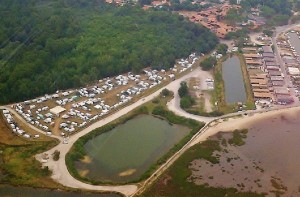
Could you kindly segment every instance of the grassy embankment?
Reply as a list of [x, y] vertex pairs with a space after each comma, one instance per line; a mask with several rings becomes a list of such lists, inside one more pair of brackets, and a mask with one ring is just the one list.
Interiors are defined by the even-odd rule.
[[[227, 104], [225, 101], [225, 90], [224, 83], [222, 75], [222, 63], [230, 56], [228, 55], [220, 59], [214, 69], [215, 89], [213, 93], [213, 103], [217, 102], [216, 110], [226, 114], [238, 111], [239, 109], [237, 104]], [[243, 55], [239, 53], [236, 53], [232, 55], [237, 55], [240, 61], [246, 92], [247, 99], [246, 104], [245, 102], [246, 108], [244, 109], [253, 109], [255, 108], [253, 95], [252, 92], [249, 78], [245, 61]]]
[[[174, 96], [170, 94], [170, 95], [166, 97], [160, 96], [142, 106], [128, 114], [104, 126], [99, 128], [80, 138], [76, 141], [71, 149], [66, 156], [66, 164], [70, 173], [77, 179], [94, 185], [101, 184], [117, 184], [110, 182], [103, 182], [89, 179], [85, 177], [80, 176], [74, 164], [75, 162], [80, 160], [86, 155], [85, 151], [83, 147], [86, 142], [95, 137], [105, 132], [107, 132], [119, 125], [122, 124], [140, 114], [150, 114], [162, 118], [166, 120], [171, 124], [179, 124], [190, 128], [190, 132], [182, 139], [175, 145], [163, 156], [146, 171], [140, 178], [136, 180], [130, 182], [139, 182], [149, 177], [153, 172], [156, 169], [162, 164], [171, 156], [180, 149], [183, 145], [187, 143], [191, 137], [199, 131], [204, 125], [204, 123], [200, 123], [194, 120], [178, 116], [171, 112], [166, 109], [166, 103]], [[120, 184], [127, 184], [124, 182]]]
[[138, 197], [153, 197], [157, 196], [174, 197], [183, 197], [181, 196], [190, 197], [198, 196], [205, 197], [221, 197], [225, 196], [232, 197], [259, 197], [264, 195], [251, 192], [239, 192], [234, 188], [220, 188], [210, 187], [206, 184], [201, 185], [197, 185], [187, 180], [192, 174], [191, 170], [189, 168], [191, 162], [197, 159], [203, 159], [215, 164], [219, 164], [219, 158], [213, 154], [216, 151], [223, 151], [221, 143], [224, 144], [238, 145], [239, 146], [245, 143], [243, 140], [247, 131], [245, 130], [236, 130], [234, 136], [230, 139], [227, 140], [223, 138], [217, 140], [211, 139], [195, 145], [183, 154], [161, 177], [142, 194]]
[[242, 72], [244, 81], [244, 83], [246, 91], [247, 100], [245, 105], [247, 110], [254, 109], [255, 109], [254, 98], [254, 97], [251, 86], [249, 74], [247, 70], [247, 67], [245, 59], [242, 53], [236, 53], [240, 61], [241, 65]]

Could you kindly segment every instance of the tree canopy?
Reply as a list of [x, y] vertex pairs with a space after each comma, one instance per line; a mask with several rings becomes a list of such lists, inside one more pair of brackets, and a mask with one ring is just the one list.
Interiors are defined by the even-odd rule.
[[218, 41], [215, 35], [202, 26], [189, 22], [181, 16], [167, 12], [155, 11], [144, 11], [138, 8], [130, 6], [116, 7], [104, 3], [100, 0], [57, 0], [53, 1], [47, 0], [3, 0], [0, 4], [0, 14], [1, 18], [0, 25], [0, 104], [25, 100], [47, 93], [52, 93], [59, 89], [64, 89], [77, 87], [101, 78], [129, 71], [138, 72], [144, 68], [150, 66], [154, 68], [168, 68], [174, 65], [175, 59], [185, 57], [192, 52], [206, 53], [216, 46]]
[[217, 59], [213, 56], [211, 56], [207, 58], [200, 63], [200, 68], [201, 66], [202, 70], [205, 70], [206, 71], [211, 69], [216, 65], [217, 61]]
[[241, 3], [244, 9], [249, 9], [252, 7], [260, 7], [262, 16], [266, 17], [268, 20], [267, 19], [267, 24], [271, 26], [278, 25], [284, 25], [288, 23], [288, 20], [292, 13], [291, 11], [293, 7], [293, 5], [292, 1], [284, 0], [249, 0], [245, 1], [242, 1]]

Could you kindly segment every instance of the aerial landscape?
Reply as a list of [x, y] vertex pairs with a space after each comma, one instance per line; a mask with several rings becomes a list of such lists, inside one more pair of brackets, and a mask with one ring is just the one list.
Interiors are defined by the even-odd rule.
[[50, 197], [200, 197], [300, 197], [300, 160], [298, 156], [300, 133], [300, 11], [300, 0], [0, 0], [0, 196], [11, 197], [29, 197], [33, 196]]

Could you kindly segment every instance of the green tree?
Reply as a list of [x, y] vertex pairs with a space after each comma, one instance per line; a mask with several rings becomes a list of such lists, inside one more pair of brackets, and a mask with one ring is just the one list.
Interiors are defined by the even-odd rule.
[[180, 97], [180, 98], [184, 98], [183, 97], [188, 95], [188, 87], [186, 82], [184, 81], [183, 80], [180, 84], [180, 88], [178, 89], [178, 93]]
[[274, 14], [275, 16], [275, 10], [270, 7], [266, 6], [264, 6], [261, 8], [262, 14], [262, 15], [268, 18], [271, 18]]
[[228, 48], [229, 47], [225, 44], [220, 44], [218, 45], [216, 50], [218, 54], [226, 55]]
[[206, 71], [212, 69], [217, 62], [216, 58], [212, 56], [211, 56], [207, 58], [200, 63], [200, 67], [203, 68], [201, 69]]
[[162, 95], [166, 97], [170, 95], [170, 91], [168, 89], [164, 88], [161, 93]]

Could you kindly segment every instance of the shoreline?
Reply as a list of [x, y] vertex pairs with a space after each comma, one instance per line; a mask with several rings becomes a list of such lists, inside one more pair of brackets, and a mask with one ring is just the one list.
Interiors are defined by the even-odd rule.
[[[198, 143], [200, 143], [208, 139], [208, 137], [212, 136], [220, 132], [231, 132], [236, 129], [245, 129], [255, 122], [259, 120], [267, 119], [276, 116], [284, 114], [288, 114], [295, 113], [300, 111], [300, 106], [294, 106], [296, 107], [279, 109], [276, 110], [258, 113], [253, 114], [236, 118], [230, 118], [227, 120], [219, 119], [217, 124], [216, 122], [214, 125], [209, 125], [207, 129], [202, 133], [202, 135], [197, 136], [194, 142], [190, 144], [190, 147]], [[219, 120], [222, 120], [221, 123]]]

